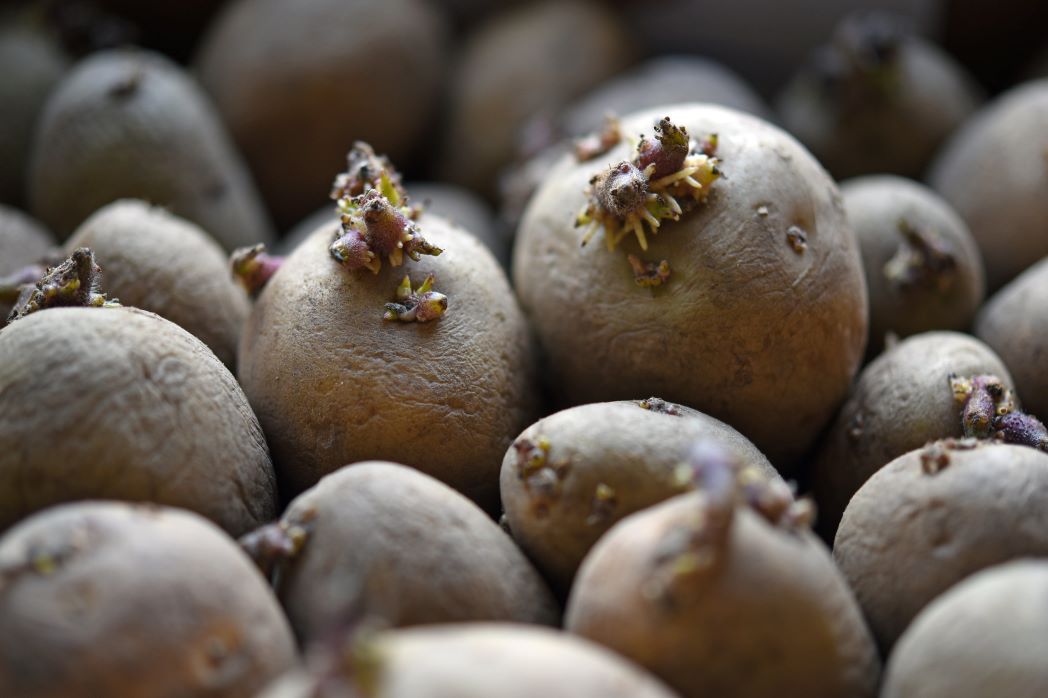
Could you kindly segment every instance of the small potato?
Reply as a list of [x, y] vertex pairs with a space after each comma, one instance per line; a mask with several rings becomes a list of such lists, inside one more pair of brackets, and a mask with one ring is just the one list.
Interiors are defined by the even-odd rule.
[[139, 50], [122, 49], [98, 52], [81, 61], [63, 79], [50, 96], [35, 133], [29, 184], [31, 211], [63, 240], [84, 220], [101, 207], [119, 198], [137, 198], [170, 208], [172, 212], [203, 227], [228, 250], [273, 238], [273, 232], [248, 171], [205, 95], [182, 69], [161, 55]]
[[413, 469], [391, 463], [369, 462], [349, 465], [321, 479], [319, 483], [292, 501], [279, 523], [262, 529], [259, 534], [283, 536], [299, 527], [306, 537], [292, 557], [279, 564], [278, 592], [293, 627], [303, 645], [325, 640], [355, 617], [378, 618], [390, 626], [486, 620], [556, 625], [560, 612], [544, 581], [504, 532], [471, 501], [440, 482]]
[[122, 305], [136, 307], [153, 312], [181, 326], [206, 344], [228, 368], [233, 369], [240, 332], [250, 310], [248, 296], [231, 278], [225, 254], [215, 241], [201, 228], [162, 209], [137, 200], [121, 200], [102, 208], [83, 223], [65, 245], [67, 252], [83, 247], [90, 247], [102, 269], [103, 289], [112, 297], [119, 299]]
[[32, 313], [0, 330], [0, 451], [0, 531], [29, 514], [56, 503], [93, 498], [146, 501], [187, 508], [208, 517], [236, 536], [271, 520], [276, 514], [275, 476], [262, 432], [237, 381], [206, 346], [180, 327], [153, 314], [132, 308], [51, 308]]
[[37, 514], [0, 537], [0, 695], [22, 698], [53, 698], [59, 696], [105, 696], [109, 698], [169, 698], [173, 696], [206, 696], [216, 698], [251, 698], [273, 678], [295, 665], [295, 642], [277, 601], [247, 557], [216, 527], [196, 515], [175, 509], [107, 502], [90, 502], [60, 506]]
[[310, 675], [300, 670], [275, 683], [258, 698], [312, 698], [322, 686], [334, 695], [366, 695], [370, 698], [628, 698], [674, 698], [674, 694], [632, 664], [598, 646], [564, 633], [521, 625], [478, 623], [382, 632], [363, 642], [354, 642], [348, 662], [337, 657], [328, 660], [331, 669]]
[[1013, 562], [988, 569], [969, 578], [935, 600], [919, 615], [897, 644], [888, 662], [882, 698], [984, 698], [989, 695], [1016, 698], [1041, 698], [1048, 694], [1048, 665], [1045, 661], [1045, 638], [1048, 634], [1048, 564], [1043, 559]]
[[770, 478], [779, 476], [756, 447], [728, 425], [689, 408], [654, 399], [591, 404], [568, 409], [538, 421], [523, 432], [505, 454], [501, 474], [502, 501], [511, 533], [559, 592], [566, 595], [580, 563], [599, 538], [621, 518], [691, 489], [690, 478], [681, 479], [679, 469], [691, 444], [702, 438], [710, 438], [730, 451], [741, 462]]
[[860, 242], [870, 305], [870, 327], [867, 356], [876, 356], [883, 349], [885, 336], [889, 333], [901, 337], [936, 329], [964, 331], [970, 326], [983, 297], [984, 281], [981, 257], [967, 227], [948, 204], [925, 186], [907, 179], [885, 175], [857, 178], [842, 183], [841, 190], [848, 218]]
[[820, 445], [812, 465], [811, 483], [820, 509], [819, 528], [828, 540], [832, 540], [841, 516], [851, 497], [871, 475], [897, 457], [937, 439], [963, 436], [961, 410], [951, 390], [950, 376], [997, 375], [1009, 389], [1015, 386], [1004, 364], [988, 346], [970, 336], [952, 332], [928, 332], [912, 336], [890, 348], [869, 364], [859, 376], [846, 403]]
[[894, 460], [874, 474], [853, 497], [844, 514], [834, 542], [834, 558], [852, 587], [874, 634], [885, 656], [914, 617], [933, 599], [964, 578], [984, 568], [1023, 556], [1048, 556], [1048, 453], [1017, 445], [940, 441]]
[[1027, 270], [999, 291], [985, 303], [976, 321], [976, 335], [998, 353], [1022, 390], [1024, 405], [1032, 414], [1048, 419], [1048, 374], [1044, 369], [1048, 340], [1048, 260], [1043, 260]]

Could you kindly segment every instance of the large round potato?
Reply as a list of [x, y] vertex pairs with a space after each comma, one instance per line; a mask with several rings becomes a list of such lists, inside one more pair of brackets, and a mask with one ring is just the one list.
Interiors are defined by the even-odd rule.
[[31, 513], [55, 503], [93, 498], [147, 501], [187, 508], [210, 518], [232, 534], [239, 535], [271, 519], [277, 511], [275, 478], [262, 431], [235, 379], [207, 347], [183, 329], [151, 313], [131, 308], [57, 308], [41, 310], [15, 321], [0, 331], [0, 450], [0, 530]]
[[[581, 163], [565, 155], [532, 199], [518, 233], [513, 263], [514, 284], [547, 354], [553, 384], [567, 403], [581, 403], [655, 395], [696, 408], [728, 423], [748, 437], [780, 468], [786, 468], [808, 447], [841, 402], [861, 359], [866, 336], [867, 302], [857, 241], [849, 228], [837, 187], [815, 160], [790, 136], [758, 118], [716, 106], [685, 104], [638, 113], [623, 120], [624, 141], [605, 154]], [[656, 122], [667, 115], [697, 142], [718, 133], [716, 153], [724, 177], [712, 183], [707, 200], [676, 222], [664, 219], [657, 235], [647, 234], [647, 252], [630, 236], [614, 251], [606, 250], [602, 234], [583, 248], [584, 230], [575, 227], [577, 215], [586, 207], [589, 179], [635, 154], [635, 136], [651, 133]], [[670, 280], [652, 291], [638, 286], [626, 254], [654, 263], [668, 260]]]
[[37, 514], [0, 538], [0, 695], [22, 698], [51, 698], [74, 695], [119, 698], [169, 698], [173, 696], [206, 696], [210, 698], [252, 698], [268, 681], [295, 665], [295, 645], [289, 626], [264, 579], [230, 538], [202, 518], [181, 510], [107, 502], [68, 504]]

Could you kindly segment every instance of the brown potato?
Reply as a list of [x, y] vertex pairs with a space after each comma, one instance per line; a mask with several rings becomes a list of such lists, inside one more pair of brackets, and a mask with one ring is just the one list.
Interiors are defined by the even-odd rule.
[[290, 675], [272, 685], [259, 698], [310, 698], [321, 685], [344, 696], [366, 692], [371, 698], [536, 698], [674, 698], [674, 694], [644, 672], [605, 649], [564, 633], [530, 626], [482, 623], [399, 630], [384, 632], [363, 643], [356, 644], [350, 662], [336, 662], [334, 670], [311, 675], [301, 671]]
[[92, 498], [148, 501], [190, 509], [206, 516], [236, 536], [271, 519], [276, 513], [275, 477], [261, 429], [235, 379], [207, 347], [183, 329], [151, 313], [130, 308], [55, 308], [42, 310], [15, 321], [0, 331], [0, 450], [0, 531], [31, 513], [55, 503]]
[[228, 3], [204, 37], [196, 61], [197, 73], [250, 165], [267, 205], [280, 226], [288, 227], [323, 203], [326, 190], [354, 139], [366, 140], [396, 160], [405, 160], [430, 129], [446, 64], [445, 28], [442, 16], [422, 0], [319, 0], [290, 4], [282, 0], [240, 0]]
[[913, 181], [887, 174], [853, 179], [840, 184], [848, 219], [860, 241], [870, 306], [870, 327], [867, 356], [876, 356], [883, 349], [885, 336], [889, 333], [903, 337], [929, 330], [966, 330], [971, 324], [981, 302], [984, 290], [984, 276], [978, 248], [966, 226], [949, 205], [928, 188]]
[[987, 696], [1006, 696], [1010, 698], [1040, 698], [1048, 693], [1048, 667], [1044, 660], [1044, 639], [1048, 633], [1048, 563], [1042, 560], [1026, 560], [993, 567], [971, 577], [938, 598], [921, 613], [900, 640], [888, 663], [882, 698], [983, 698]]
[[[815, 160], [790, 136], [755, 117], [716, 106], [684, 104], [643, 112], [623, 119], [624, 141], [604, 154], [581, 164], [568, 155], [556, 166], [532, 200], [517, 235], [512, 274], [522, 305], [537, 331], [549, 361], [550, 381], [568, 404], [657, 395], [720, 418], [749, 437], [784, 474], [807, 449], [843, 399], [862, 357], [867, 325], [866, 295], [857, 241], [848, 226], [837, 187]], [[724, 177], [712, 183], [707, 200], [676, 222], [665, 218], [657, 234], [647, 233], [647, 252], [631, 235], [614, 251], [605, 250], [605, 233], [583, 248], [586, 231], [575, 226], [579, 215], [586, 207], [588, 182], [612, 164], [634, 156], [636, 137], [667, 115], [697, 142], [719, 133], [715, 154]], [[663, 285], [650, 289], [639, 286], [627, 254], [654, 265], [666, 259], [671, 274]]]
[[[995, 291], [1048, 253], [1048, 197], [1043, 196], [1048, 184], [1048, 168], [1044, 163], [1048, 149], [1048, 132], [1043, 128], [1044, 116], [1048, 111], [1048, 79], [1023, 83], [1005, 93], [977, 113], [954, 134], [939, 153], [929, 175], [929, 183], [960, 215], [968, 225], [984, 259], [988, 290]], [[973, 177], [973, 172], [985, 172], [988, 163], [1001, 163], [991, 173]]]
[[103, 287], [110, 297], [119, 299], [121, 304], [149, 310], [181, 326], [206, 344], [227, 367], [233, 370], [240, 332], [250, 310], [249, 298], [231, 276], [225, 254], [215, 241], [201, 228], [164, 210], [136, 200], [121, 200], [102, 208], [83, 223], [64, 247], [69, 252], [79, 247], [90, 247], [103, 271]]
[[508, 536], [485, 513], [463, 495], [415, 469], [385, 462], [367, 462], [349, 465], [325, 477], [291, 503], [277, 527], [284, 532], [300, 525], [308, 533], [299, 551], [282, 567], [278, 582], [279, 595], [297, 635], [304, 645], [326, 639], [356, 617], [380, 618], [386, 625], [395, 626], [489, 620], [557, 625], [560, 611], [544, 581]]
[[[771, 478], [779, 476], [756, 447], [728, 425], [689, 408], [654, 399], [582, 405], [545, 417], [526, 429], [507, 451], [501, 470], [501, 495], [511, 533], [560, 593], [566, 594], [582, 559], [603, 534], [623, 517], [691, 489], [690, 479], [680, 480], [678, 469], [693, 441], [708, 437], [729, 450], [742, 462]], [[541, 451], [541, 464], [535, 463], [534, 456]]]
[[1048, 454], [1024, 446], [963, 442], [937, 442], [925, 448], [905, 454], [876, 472], [857, 492], [846, 509], [834, 542], [834, 558], [852, 587], [875, 636], [885, 655], [920, 610], [957, 582], [986, 567], [1024, 556], [1048, 556]]
[[[433, 215], [421, 225], [425, 238], [444, 250], [440, 256], [405, 262], [401, 268], [384, 264], [379, 274], [343, 269], [328, 253], [336, 233], [325, 224], [294, 251], [260, 294], [243, 333], [239, 353], [239, 378], [265, 430], [281, 479], [295, 493], [347, 463], [372, 459], [400, 462], [438, 478], [493, 512], [498, 500], [498, 468], [508, 443], [533, 419], [536, 397], [533, 388], [532, 350], [526, 324], [503, 272], [488, 251], [474, 238]], [[383, 320], [383, 309], [406, 274], [417, 287], [428, 274], [435, 275], [435, 289], [449, 298], [446, 315], [435, 322], [406, 324]]]
[[31, 211], [62, 239], [99, 208], [119, 198], [138, 198], [171, 208], [175, 214], [199, 224], [227, 249], [273, 239], [273, 233], [249, 174], [205, 95], [179, 67], [161, 55], [129, 48], [93, 53], [67, 74], [49, 98], [36, 131], [30, 175]]
[[0, 538], [0, 695], [24, 698], [48, 698], [73, 695], [142, 698], [181, 696], [248, 698], [295, 663], [294, 639], [274, 597], [245, 555], [221, 531], [200, 517], [180, 510], [109, 502], [89, 502], [60, 506], [35, 515]]
[[895, 458], [937, 439], [963, 436], [960, 407], [955, 400], [950, 384], [950, 374], [965, 377], [987, 374], [999, 376], [1009, 389], [1015, 387], [1005, 366], [991, 349], [973, 337], [955, 332], [928, 332], [912, 336], [890, 348], [868, 365], [858, 377], [849, 397], [822, 441], [812, 463], [812, 485], [819, 507], [819, 529], [828, 540], [832, 540], [841, 516], [849, 500], [868, 478]]

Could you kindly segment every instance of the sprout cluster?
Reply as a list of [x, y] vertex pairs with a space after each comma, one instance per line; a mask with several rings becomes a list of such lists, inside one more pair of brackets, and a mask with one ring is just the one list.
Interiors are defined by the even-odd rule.
[[396, 302], [386, 304], [383, 319], [388, 320], [396, 320], [402, 322], [426, 322], [439, 319], [447, 309], [448, 301], [447, 296], [432, 290], [434, 276], [430, 273], [421, 285], [413, 290], [409, 276], [405, 275], [396, 292]]
[[240, 546], [256, 564], [267, 579], [275, 586], [279, 585], [281, 575], [289, 563], [299, 554], [306, 543], [315, 523], [316, 510], [309, 509], [302, 515], [293, 520], [285, 519], [263, 526], [241, 537], [238, 541]]
[[68, 259], [48, 269], [39, 280], [22, 285], [15, 305], [6, 321], [12, 322], [39, 310], [55, 307], [86, 307], [119, 306], [116, 300], [107, 300], [106, 295], [99, 290], [101, 270], [95, 261], [92, 251], [87, 248], [77, 248]]
[[284, 262], [284, 257], [271, 255], [266, 252], [266, 246], [262, 243], [253, 246], [239, 248], [233, 252], [230, 258], [230, 268], [233, 276], [244, 289], [253, 297], [258, 295], [271, 278]]
[[999, 377], [991, 375], [981, 375], [967, 378], [950, 375], [949, 380], [954, 399], [961, 408], [961, 421], [965, 437], [980, 439], [994, 439], [1006, 443], [1029, 446], [1044, 451], [1048, 451], [1048, 430], [1042, 422], [1032, 415], [1023, 412], [1016, 407], [1013, 392], [1006, 388]]
[[[569, 467], [568, 461], [563, 459], [554, 461], [550, 459], [551, 442], [544, 435], [533, 439], [523, 437], [514, 442], [513, 447], [516, 452], [516, 472], [530, 496], [530, 502], [534, 515], [540, 518], [548, 514], [549, 508], [559, 496], [561, 483], [568, 473]], [[614, 496], [613, 491], [610, 497], [604, 497], [610, 501]]]
[[930, 230], [915, 226], [903, 219], [898, 222], [898, 228], [902, 241], [893, 257], [883, 266], [883, 273], [886, 279], [899, 290], [906, 291], [917, 288], [930, 288], [945, 292], [953, 283], [957, 266], [957, 259], [952, 249], [942, 237]]

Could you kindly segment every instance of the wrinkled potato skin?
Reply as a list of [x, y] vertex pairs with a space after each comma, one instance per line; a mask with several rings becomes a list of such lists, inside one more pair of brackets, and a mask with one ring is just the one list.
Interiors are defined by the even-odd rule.
[[275, 478], [261, 429], [235, 379], [207, 347], [183, 329], [151, 313], [129, 308], [53, 308], [34, 313], [0, 330], [0, 462], [0, 530], [35, 511], [60, 502], [92, 498], [148, 501], [191, 509], [209, 518], [233, 535], [241, 534], [276, 516]]
[[[582, 405], [544, 418], [527, 429], [517, 438], [535, 441], [541, 436], [550, 440], [549, 463], [567, 462], [566, 474], [544, 515], [536, 506], [544, 500], [530, 489], [521, 478], [518, 453], [511, 445], [503, 461], [501, 476], [502, 501], [511, 533], [559, 592], [566, 594], [582, 560], [602, 534], [627, 515], [686, 491], [674, 476], [674, 469], [685, 461], [690, 446], [700, 440], [709, 440], [725, 448], [740, 464], [756, 467], [768, 476], [778, 478], [778, 474], [756, 447], [728, 425], [686, 407], [678, 406], [680, 417], [641, 408], [635, 401]], [[593, 506], [597, 484], [606, 484], [614, 490], [616, 503], [606, 516], [598, 514]]]
[[[624, 134], [651, 133], [656, 120], [667, 115], [697, 139], [716, 131], [725, 177], [714, 183], [708, 201], [676, 223], [665, 221], [657, 235], [648, 235], [649, 252], [642, 254], [635, 239], [624, 240], [617, 251], [609, 254], [601, 233], [586, 247], [579, 247], [584, 232], [573, 225], [585, 203], [587, 183], [594, 174], [634, 154], [627, 141], [592, 161], [577, 165], [570, 155], [557, 164], [532, 200], [518, 233], [512, 273], [522, 303], [549, 358], [551, 381], [569, 404], [636, 398], [653, 394], [694, 408], [729, 423], [754, 442], [784, 474], [832, 416], [860, 363], [866, 338], [867, 302], [857, 242], [847, 224], [837, 186], [795, 140], [757, 118], [712, 105], [667, 106], [625, 118]], [[636, 286], [626, 253], [650, 260], [668, 260], [673, 270], [669, 282], [655, 292]], [[807, 250], [798, 254], [787, 241], [787, 229], [795, 224], [807, 232]]]
[[977, 336], [999, 354], [1018, 384], [1023, 387], [1024, 409], [1043, 419], [1048, 418], [1048, 376], [1044, 369], [1048, 339], [1048, 315], [1044, 312], [1048, 304], [1048, 259], [1025, 271], [986, 302], [977, 318], [975, 332]]
[[311, 516], [312, 530], [303, 549], [281, 579], [280, 596], [295, 632], [304, 643], [325, 639], [353, 614], [380, 617], [391, 626], [495, 620], [555, 625], [559, 620], [559, 610], [543, 580], [508, 536], [474, 503], [440, 482], [413, 469], [391, 463], [371, 462], [349, 465], [327, 476], [290, 504], [285, 518], [294, 521]]
[[1048, 694], [1048, 672], [1044, 659], [1044, 639], [1048, 632], [1048, 567], [1044, 561], [1016, 561], [983, 571], [958, 585], [937, 599], [919, 615], [897, 644], [886, 669], [883, 698], [982, 698], [986, 696], [1007, 696], [1011, 698], [1038, 698]]
[[[293, 634], [265, 582], [235, 543], [202, 518], [180, 510], [103, 502], [64, 505], [33, 517], [0, 539], [0, 568], [25, 570], [0, 580], [0, 694], [25, 698], [56, 698], [73, 695], [119, 698], [160, 698], [190, 695], [211, 698], [251, 698], [265, 683], [296, 664]], [[25, 569], [28, 550], [64, 552], [73, 547], [70, 557], [58, 560], [55, 572], [46, 575]]]
[[31, 211], [63, 240], [83, 221], [101, 207], [121, 198], [134, 197], [168, 207], [172, 212], [201, 226], [227, 249], [273, 240], [273, 233], [249, 173], [204, 93], [178, 66], [158, 54], [131, 48], [93, 53], [68, 73], [50, 96], [36, 130], [29, 180]]
[[[674, 694], [649, 675], [605, 649], [561, 632], [530, 626], [485, 623], [478, 624], [398, 630], [380, 634], [374, 642], [383, 667], [373, 698], [534, 698], [674, 698]], [[310, 698], [317, 682], [297, 672], [271, 686], [259, 698]]]
[[[415, 467], [459, 490], [491, 512], [498, 501], [498, 469], [508, 444], [532, 419], [536, 410], [530, 337], [524, 319], [499, 265], [478, 240], [434, 216], [421, 228], [426, 238], [445, 252], [394, 268], [386, 262], [377, 276], [366, 270], [346, 271], [327, 252], [335, 231], [325, 224], [297, 248], [263, 290], [245, 327], [239, 351], [239, 377], [265, 431], [281, 480], [297, 493], [346, 463], [372, 459], [392, 461]], [[449, 297], [447, 313], [440, 319], [426, 324], [383, 321], [382, 312], [406, 273], [417, 286], [430, 272], [436, 276], [434, 288]]]
[[854, 591], [873, 632], [885, 654], [923, 607], [956, 583], [981, 569], [1022, 556], [1048, 556], [1048, 454], [1023, 446], [995, 444], [972, 450], [949, 450], [950, 463], [937, 474], [923, 472], [919, 451], [912, 451], [882, 468], [856, 493], [845, 512], [834, 543], [834, 558]]
[[[848, 219], [860, 242], [870, 305], [870, 327], [867, 356], [876, 356], [883, 348], [885, 335], [890, 331], [900, 337], [935, 329], [964, 331], [970, 326], [982, 300], [985, 285], [981, 257], [966, 225], [938, 195], [919, 183], [893, 176], [871, 176], [853, 179], [840, 184]], [[905, 240], [899, 229], [900, 221], [937, 236], [954, 257], [956, 264], [947, 288], [925, 287], [901, 290], [885, 275], [885, 265], [897, 254]]]
[[712, 568], [676, 586], [668, 597], [651, 597], [644, 593], [655, 569], [655, 559], [676, 528], [687, 527], [705, 509], [705, 494], [700, 492], [679, 496], [626, 518], [603, 537], [583, 562], [568, 602], [565, 626], [569, 631], [605, 645], [660, 676], [684, 698], [727, 695], [743, 698], [779, 695], [852, 698], [875, 696], [879, 670], [875, 646], [862, 620], [857, 604], [821, 542], [809, 532], [790, 533], [773, 527], [747, 508], [736, 508], [725, 550], [718, 551]]
[[119, 299], [122, 304], [154, 312], [182, 327], [205, 343], [227, 367], [233, 370], [241, 327], [250, 311], [250, 302], [245, 292], [232, 278], [226, 256], [220, 246], [198, 226], [142, 201], [122, 200], [104, 207], [82, 224], [65, 246], [68, 253], [79, 247], [91, 248], [102, 271], [102, 288], [110, 297]]
[[937, 156], [929, 175], [929, 182], [968, 224], [985, 263], [988, 291], [993, 292], [1048, 254], [1048, 197], [1043, 196], [1048, 186], [1048, 171], [1045, 154], [1048, 150], [1048, 132], [1042, 127], [1048, 117], [1048, 80], [1038, 80], [1021, 85], [1005, 93], [981, 110], [956, 131]]
[[937, 439], [963, 436], [960, 405], [955, 402], [949, 381], [950, 374], [966, 377], [982, 374], [998, 375], [1010, 389], [1014, 384], [1004, 364], [988, 347], [972, 337], [954, 332], [927, 332], [912, 337], [889, 349], [868, 365], [859, 376], [846, 403], [820, 445], [812, 465], [812, 484], [819, 511], [818, 527], [828, 540], [832, 540], [841, 516], [851, 497], [871, 475], [897, 457]]

